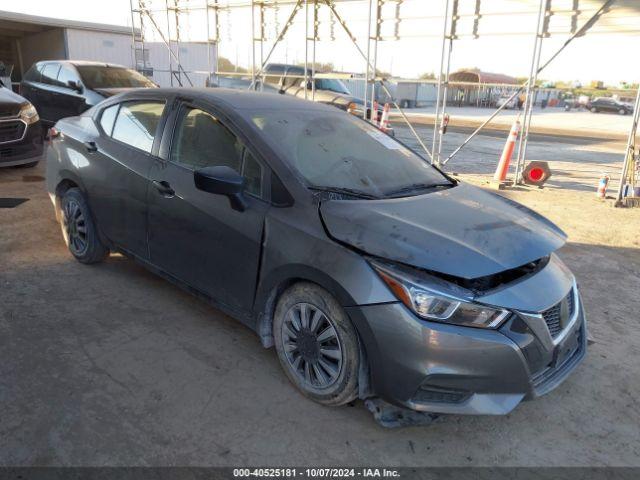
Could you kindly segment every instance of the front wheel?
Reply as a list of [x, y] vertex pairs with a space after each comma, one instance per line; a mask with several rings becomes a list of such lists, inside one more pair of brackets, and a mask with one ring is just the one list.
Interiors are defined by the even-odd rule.
[[593, 113], [598, 113], [598, 109], [595, 107], [593, 107], [589, 110]]
[[359, 346], [356, 332], [348, 317], [335, 298], [325, 290], [315, 284], [303, 282], [294, 285], [284, 292], [278, 302], [275, 313], [273, 330], [275, 345], [281, 365], [289, 379], [304, 395], [321, 404], [335, 406], [346, 404], [357, 397], [360, 359]]
[[62, 214], [61, 225], [63, 237], [71, 254], [79, 261], [86, 264], [96, 263], [104, 260], [109, 253], [109, 249], [101, 242], [97, 230], [87, 203], [81, 191], [76, 188], [70, 188], [64, 194], [61, 201]]
[[621, 109], [618, 110], [618, 113], [621, 115], [626, 115], [627, 113], [627, 111], [626, 110], [621, 108]]

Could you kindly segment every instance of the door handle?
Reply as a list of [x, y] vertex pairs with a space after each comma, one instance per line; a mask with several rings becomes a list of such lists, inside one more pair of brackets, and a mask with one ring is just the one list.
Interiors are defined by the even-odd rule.
[[94, 153], [98, 151], [98, 148], [95, 142], [91, 141], [87, 141], [83, 143], [86, 149], [89, 153]]
[[160, 194], [167, 198], [171, 198], [175, 196], [175, 191], [173, 190], [168, 182], [164, 181], [153, 180], [152, 182], [153, 184]]

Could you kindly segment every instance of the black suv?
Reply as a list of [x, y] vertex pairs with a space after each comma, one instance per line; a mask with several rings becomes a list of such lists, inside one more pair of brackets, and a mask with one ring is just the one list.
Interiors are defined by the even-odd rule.
[[131, 88], [141, 88], [158, 87], [152, 81], [135, 71], [119, 65], [82, 61], [42, 61], [33, 65], [25, 75], [21, 85], [21, 92], [37, 109], [44, 125], [50, 126], [62, 118], [78, 115], [108, 97]]
[[619, 101], [612, 98], [604, 97], [598, 97], [591, 101], [588, 106], [589, 110], [594, 113], [603, 112], [616, 112], [622, 115], [630, 114], [633, 113], [633, 107], [628, 104]]
[[42, 132], [38, 114], [34, 106], [25, 99], [8, 88], [0, 81], [0, 167], [11, 166], [35, 166], [40, 159], [43, 147]]

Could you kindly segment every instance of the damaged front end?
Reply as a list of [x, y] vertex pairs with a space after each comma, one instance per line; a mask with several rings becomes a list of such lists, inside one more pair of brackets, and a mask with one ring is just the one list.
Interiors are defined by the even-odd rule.
[[[368, 405], [379, 422], [392, 426], [411, 422], [428, 423], [434, 420], [430, 414], [507, 414], [522, 401], [550, 392], [562, 382], [584, 357], [586, 350], [586, 320], [574, 276], [554, 252], [564, 244], [567, 236], [550, 222], [525, 208], [473, 187], [461, 186], [416, 197], [376, 201], [328, 201], [321, 204], [321, 215], [328, 233], [337, 241], [361, 253], [372, 268], [398, 300], [394, 303], [363, 305], [346, 308], [349, 315], [367, 323], [368, 330], [364, 338], [371, 367], [372, 391], [385, 403]], [[403, 409], [424, 413], [415, 419]]]

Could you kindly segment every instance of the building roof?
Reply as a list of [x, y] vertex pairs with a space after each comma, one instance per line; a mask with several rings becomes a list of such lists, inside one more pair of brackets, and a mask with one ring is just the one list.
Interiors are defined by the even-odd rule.
[[518, 84], [517, 78], [506, 75], [473, 70], [461, 70], [450, 74], [450, 82], [463, 82], [489, 84]]
[[114, 25], [64, 19], [38, 16], [15, 12], [3, 11], [0, 10], [0, 30], [3, 35], [19, 37], [29, 34], [54, 28], [66, 28], [87, 30], [131, 35], [131, 27], [119, 25]]

